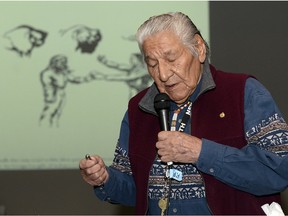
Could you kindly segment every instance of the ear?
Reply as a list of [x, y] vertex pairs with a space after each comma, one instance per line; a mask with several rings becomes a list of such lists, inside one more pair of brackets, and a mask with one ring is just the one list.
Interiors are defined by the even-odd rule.
[[206, 58], [206, 48], [205, 43], [201, 36], [197, 34], [195, 34], [194, 38], [196, 42], [195, 48], [197, 49], [198, 54], [198, 58], [201, 63], [205, 63], [204, 62]]

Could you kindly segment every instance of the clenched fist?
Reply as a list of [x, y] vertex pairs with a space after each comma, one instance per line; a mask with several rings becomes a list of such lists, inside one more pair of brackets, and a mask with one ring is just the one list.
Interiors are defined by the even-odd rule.
[[108, 179], [109, 175], [106, 169], [106, 166], [103, 160], [100, 156], [95, 155], [95, 156], [88, 157], [90, 158], [80, 160], [79, 164], [80, 172], [84, 180], [85, 181], [89, 184], [93, 186], [100, 186], [104, 184]]
[[199, 157], [202, 146], [202, 140], [194, 136], [177, 131], [162, 131], [158, 133], [158, 141], [156, 144], [156, 146], [158, 150], [158, 154], [161, 160], [161, 161], [165, 162], [174, 161], [172, 162], [189, 163], [196, 163]]

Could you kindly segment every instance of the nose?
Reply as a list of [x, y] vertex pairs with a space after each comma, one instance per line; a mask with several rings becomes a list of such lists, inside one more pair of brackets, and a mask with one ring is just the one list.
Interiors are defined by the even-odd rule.
[[171, 76], [173, 75], [173, 71], [172, 71], [167, 63], [163, 62], [160, 63], [159, 61], [158, 71], [159, 69], [159, 77], [162, 82], [164, 82], [168, 81]]

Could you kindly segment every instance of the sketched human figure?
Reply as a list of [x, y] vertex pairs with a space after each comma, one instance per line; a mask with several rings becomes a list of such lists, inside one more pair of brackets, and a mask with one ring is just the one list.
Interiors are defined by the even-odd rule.
[[67, 33], [68, 31], [72, 31], [72, 38], [77, 41], [77, 45], [75, 49], [76, 51], [80, 50], [82, 54], [83, 53], [93, 53], [101, 40], [102, 37], [99, 29], [95, 29], [82, 25], [76, 25], [69, 28], [65, 30], [60, 30], [60, 33], [63, 35]]
[[[98, 61], [110, 68], [112, 68], [125, 73], [121, 73], [109, 75], [105, 74], [102, 73], [102, 79], [109, 81], [121, 81], [126, 82], [130, 90], [129, 97], [130, 98], [140, 91], [149, 86], [153, 83], [152, 79], [151, 78], [147, 72], [146, 67], [144, 63], [142, 55], [139, 53], [132, 53], [130, 57], [129, 64], [125, 64], [116, 62], [111, 60], [109, 60], [104, 56], [98, 56]], [[97, 77], [100, 78], [99, 74], [98, 72]]]
[[68, 83], [72, 83], [77, 84], [88, 82], [94, 80], [95, 76], [91, 73], [83, 77], [78, 76], [74, 76], [72, 71], [68, 67], [68, 60], [66, 56], [62, 55], [54, 55], [50, 60], [49, 64], [40, 74], [40, 80], [43, 87], [44, 99], [44, 103], [45, 103], [44, 107], [40, 116], [40, 124], [45, 121], [48, 125], [53, 126], [59, 126], [59, 119], [61, 115], [65, 102], [66, 96], [65, 89]]
[[17, 27], [11, 30], [10, 30], [4, 34], [4, 38], [7, 38], [10, 42], [10, 47], [6, 48], [8, 49], [17, 52], [21, 57], [26, 56], [31, 56], [31, 54], [34, 48], [42, 46], [44, 44], [48, 34], [47, 32], [37, 29], [31, 26], [25, 25], [21, 25]]

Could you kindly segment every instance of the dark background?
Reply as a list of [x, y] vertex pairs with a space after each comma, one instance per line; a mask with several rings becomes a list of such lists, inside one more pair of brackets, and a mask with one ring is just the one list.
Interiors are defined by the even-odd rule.
[[[248, 73], [257, 77], [271, 92], [286, 120], [288, 116], [287, 87], [288, 76], [286, 71], [288, 67], [287, 53], [288, 43], [288, 2], [220, 2], [210, 2], [210, 32], [211, 63], [218, 68], [227, 71], [241, 73]], [[53, 170], [49, 171], [0, 171], [0, 214], [3, 209], [1, 205], [5, 207], [5, 213], [10, 214], [67, 214], [81, 215], [88, 214], [133, 214], [133, 208], [129, 208], [110, 204], [99, 201], [94, 195], [91, 187], [84, 183], [80, 175], [78, 170]], [[287, 215], [288, 209], [288, 197], [286, 191], [283, 195], [283, 203], [282, 207]]]
[[215, 2], [210, 2], [210, 31], [211, 61], [216, 67], [227, 71], [241, 73], [248, 73], [256, 76], [271, 92], [286, 120], [288, 116], [288, 105], [287, 100], [288, 86], [287, 88], [288, 75], [287, 71], [288, 67], [287, 51], [288, 47], [288, 2], [257, 2]]
[[[288, 107], [287, 98], [288, 88], [287, 84], [288, 80], [288, 75], [287, 71], [288, 65], [287, 53], [288, 45], [288, 2], [282, 1], [269, 1], [261, 2], [257, 1], [253, 2], [246, 1], [240, 2], [216, 2], [210, 2], [210, 35], [211, 63], [219, 69], [231, 72], [253, 74], [269, 90], [279, 107], [286, 121], [288, 121]], [[282, 208], [288, 216], [288, 188], [282, 195]]]

